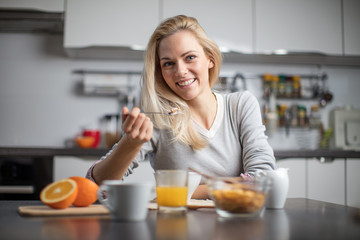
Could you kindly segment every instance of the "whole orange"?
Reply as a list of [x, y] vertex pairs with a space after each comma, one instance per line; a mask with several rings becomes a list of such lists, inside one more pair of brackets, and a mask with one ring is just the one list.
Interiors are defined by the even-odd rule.
[[78, 192], [77, 196], [75, 200], [72, 204], [77, 207], [85, 207], [90, 205], [97, 201], [97, 195], [98, 185], [89, 179], [88, 179], [84, 177], [76, 176], [75, 176], [68, 178], [74, 180], [77, 184], [78, 188]]
[[40, 194], [40, 200], [47, 205], [52, 208], [59, 209], [64, 209], [70, 206], [75, 200], [77, 196], [78, 192], [78, 186], [76, 182], [74, 180], [70, 179], [62, 179], [49, 184], [48, 185], [44, 187]]

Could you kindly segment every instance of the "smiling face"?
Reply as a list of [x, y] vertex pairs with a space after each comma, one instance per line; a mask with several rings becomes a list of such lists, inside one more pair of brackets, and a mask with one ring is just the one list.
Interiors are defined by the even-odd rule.
[[211, 89], [209, 83], [209, 69], [214, 66], [213, 62], [206, 56], [202, 47], [194, 35], [189, 31], [182, 30], [165, 38], [160, 42], [158, 52], [160, 63], [162, 76], [169, 87], [180, 97], [186, 101], [194, 100], [201, 95], [211, 93]]

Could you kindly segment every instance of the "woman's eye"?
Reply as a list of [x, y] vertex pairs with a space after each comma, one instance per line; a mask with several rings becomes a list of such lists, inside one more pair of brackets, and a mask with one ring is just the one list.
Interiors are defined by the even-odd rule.
[[192, 60], [196, 58], [196, 56], [194, 55], [190, 55], [185, 58], [188, 60]]
[[163, 67], [167, 67], [173, 65], [173, 63], [171, 62], [165, 62], [163, 65]]

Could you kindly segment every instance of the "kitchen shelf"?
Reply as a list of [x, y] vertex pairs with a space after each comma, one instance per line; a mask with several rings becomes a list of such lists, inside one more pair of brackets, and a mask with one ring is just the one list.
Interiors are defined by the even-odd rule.
[[[319, 100], [319, 97], [303, 98], [305, 97], [282, 97], [276, 96], [276, 100], [290, 100], [305, 101], [312, 101]], [[263, 97], [264, 100], [269, 100], [269, 97]]]
[[[0, 157], [33, 157], [37, 158], [48, 157], [60, 156], [99, 157], [103, 156], [110, 150], [105, 148], [93, 149], [71, 148], [64, 148], [30, 147], [0, 147]], [[331, 150], [320, 149], [318, 150], [303, 150], [274, 150], [275, 157], [278, 160], [289, 158], [322, 158], [320, 157], [329, 158], [359, 158], [360, 161], [360, 151]]]
[[44, 157], [63, 156], [77, 156], [92, 157], [92, 156], [96, 157], [105, 155], [109, 150], [107, 149], [94, 149], [72, 148], [63, 148], [31, 147], [0, 147], [0, 157], [29, 157], [40, 158]]

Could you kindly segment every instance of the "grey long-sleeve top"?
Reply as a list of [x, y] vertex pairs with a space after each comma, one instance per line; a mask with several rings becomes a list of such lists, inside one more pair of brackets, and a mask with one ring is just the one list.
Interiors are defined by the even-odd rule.
[[[149, 142], [145, 143], [133, 162], [130, 166], [125, 176], [131, 174], [138, 165], [140, 161], [149, 160], [154, 170], [163, 169], [185, 169], [191, 167], [210, 175], [217, 176], [239, 176], [243, 173], [247, 173], [252, 176], [258, 170], [275, 169], [275, 160], [272, 148], [268, 143], [265, 133], [265, 128], [262, 122], [260, 107], [257, 98], [247, 91], [233, 93], [223, 94], [215, 93], [217, 100], [217, 113], [213, 124], [209, 130], [205, 129], [194, 121], [196, 129], [209, 140], [209, 144], [206, 148], [199, 150], [194, 150], [189, 146], [185, 144], [172, 141], [172, 134], [167, 130], [154, 129], [153, 136]], [[92, 169], [97, 162], [89, 169], [87, 176], [92, 179], [91, 173]], [[111, 151], [104, 156], [100, 160], [102, 160], [111, 153]]]

